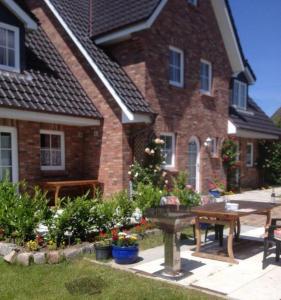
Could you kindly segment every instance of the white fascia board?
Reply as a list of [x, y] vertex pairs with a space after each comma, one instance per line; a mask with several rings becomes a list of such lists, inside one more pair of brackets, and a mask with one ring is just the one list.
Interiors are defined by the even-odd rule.
[[245, 68], [238, 44], [231, 21], [225, 2], [225, 0], [211, 0], [212, 5], [215, 13], [220, 30], [224, 41], [225, 46], [229, 59], [233, 72], [233, 73], [237, 73], [244, 72]]
[[79, 127], [88, 126], [100, 126], [100, 121], [96, 119], [77, 117], [73, 116], [59, 115], [54, 114], [44, 113], [14, 109], [4, 108], [0, 108], [0, 118], [13, 119], [27, 121], [37, 122], [44, 123], [59, 124], [71, 126], [81, 126]]
[[232, 121], [228, 120], [228, 134], [232, 135], [230, 134], [236, 134], [237, 133], [237, 129], [235, 125], [234, 125]]
[[17, 16], [17, 18], [21, 20], [25, 25], [28, 29], [32, 30], [36, 30], [38, 26], [37, 25], [35, 21], [17, 4], [12, 0], [0, 0], [13, 14]]
[[135, 25], [127, 27], [124, 29], [119, 30], [110, 34], [108, 34], [95, 40], [96, 44], [100, 45], [104, 45], [116, 42], [117, 41], [123, 40], [129, 37], [133, 33], [147, 29], [151, 27], [161, 12], [163, 8], [166, 4], [168, 0], [162, 0], [156, 9], [147, 21], [139, 23]]
[[252, 131], [247, 130], [239, 129], [238, 128], [236, 136], [239, 137], [243, 138], [256, 139], [265, 139], [278, 140], [279, 138], [279, 136], [278, 135], [263, 133]]
[[47, 5], [52, 12], [58, 20], [68, 34], [75, 44], [79, 49], [95, 72], [108, 90], [116, 101], [120, 107], [122, 111], [130, 121], [134, 121], [134, 114], [128, 109], [111, 85], [102, 72], [79, 41], [65, 22], [56, 9], [50, 1], [51, 0], [44, 0]]
[[248, 67], [246, 67], [244, 72], [247, 79], [249, 83], [250, 84], [254, 84], [256, 81]]
[[146, 114], [134, 114], [134, 118], [133, 120], [129, 120], [125, 114], [123, 112], [122, 115], [122, 124], [126, 124], [139, 123], [147, 123], [145, 124], [151, 123], [152, 119], [151, 121], [151, 116]]

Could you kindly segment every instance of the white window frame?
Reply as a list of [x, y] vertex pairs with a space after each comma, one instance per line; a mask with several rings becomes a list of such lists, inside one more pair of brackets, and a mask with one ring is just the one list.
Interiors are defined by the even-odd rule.
[[[183, 50], [180, 49], [173, 46], [169, 46], [169, 81], [170, 85], [176, 86], [177, 87], [181, 87], [181, 89], [184, 85], [184, 54]], [[170, 51], [176, 52], [180, 54], [180, 82], [175, 81], [170, 79]]]
[[18, 147], [17, 130], [15, 127], [1, 126], [0, 127], [0, 132], [9, 133], [11, 134], [11, 140], [12, 146], [11, 144], [12, 150], [12, 182], [17, 183], [19, 178], [18, 159]]
[[15, 67], [12, 67], [5, 65], [0, 64], [0, 69], [7, 71], [18, 72], [20, 72], [20, 45], [19, 32], [19, 28], [5, 23], [0, 22], [0, 28], [2, 28], [8, 30], [13, 31], [15, 35]]
[[[233, 80], [232, 95], [232, 106], [234, 106], [236, 108], [244, 110], [247, 110], [247, 104], [248, 92], [248, 88], [247, 84], [239, 80], [235, 79]], [[240, 105], [241, 101], [240, 97], [241, 93], [240, 94], [241, 86], [244, 86], [246, 90], [246, 96], [244, 100], [244, 105], [242, 106]], [[236, 102], [234, 98], [235, 96], [234, 91], [234, 87], [236, 83], [238, 85], [237, 100]]]
[[[247, 143], [246, 146], [246, 166], [249, 167], [253, 167], [254, 163], [254, 144], [252, 143]], [[250, 146], [251, 148], [251, 157], [250, 155], [251, 160], [250, 163], [248, 163], [247, 158], [247, 147]]]
[[[212, 80], [213, 82], [212, 75], [213, 77], [212, 72], [212, 64], [211, 62], [204, 59], [201, 59], [200, 62], [200, 92], [203, 94], [211, 95], [212, 93]], [[208, 90], [205, 90], [201, 88], [201, 64], [205, 64], [209, 66], [208, 81]]]
[[216, 158], [220, 157], [219, 156], [218, 151], [218, 138], [211, 138], [210, 152], [211, 156], [211, 157]]
[[41, 157], [40, 160], [40, 167], [42, 171], [54, 171], [65, 170], [65, 136], [63, 131], [45, 130], [40, 130], [40, 157], [41, 155], [41, 134], [52, 135], [59, 135], [61, 139], [61, 165], [59, 166], [42, 166], [41, 163]]
[[[160, 132], [160, 137], [166, 136], [171, 137], [172, 137], [172, 160], [171, 164], [163, 164], [163, 168], [166, 169], [176, 168], [175, 167], [175, 154], [176, 156], [175, 151], [176, 147], [175, 138], [175, 133], [167, 132], [162, 132], [161, 134]], [[165, 145], [164, 146], [165, 148]]]
[[198, 0], [187, 0], [188, 3], [194, 6], [198, 6]]

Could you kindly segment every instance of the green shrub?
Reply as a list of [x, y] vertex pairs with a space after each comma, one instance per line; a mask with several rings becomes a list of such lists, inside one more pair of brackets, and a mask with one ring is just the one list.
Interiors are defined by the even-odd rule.
[[85, 241], [89, 232], [95, 229], [96, 221], [96, 212], [95, 207], [97, 204], [97, 200], [88, 199], [88, 194], [72, 199], [69, 198], [61, 202], [63, 207], [64, 208], [54, 211], [53, 214], [52, 219], [50, 219], [47, 225], [49, 230], [49, 240], [56, 241], [59, 246], [64, 237], [66, 231], [72, 232], [72, 239], [78, 238]]
[[201, 198], [199, 194], [194, 191], [194, 189], [186, 184], [187, 180], [187, 173], [185, 172], [180, 172], [177, 176], [172, 179], [173, 184], [173, 188], [171, 193], [179, 199], [181, 204], [189, 207], [193, 207], [199, 205]]
[[259, 153], [258, 166], [261, 171], [262, 171], [264, 178], [265, 183], [274, 184], [281, 184], [281, 142], [268, 142], [264, 141], [259, 144]]
[[96, 225], [98, 229], [106, 231], [117, 226], [123, 226], [127, 225], [130, 217], [131, 217], [134, 210], [134, 202], [129, 199], [127, 191], [122, 191], [113, 195], [109, 198], [99, 203], [96, 208]]
[[156, 187], [151, 184], [138, 183], [137, 189], [134, 195], [134, 200], [136, 208], [137, 206], [143, 213], [148, 208], [154, 207], [159, 205], [160, 203], [161, 197], [166, 195], [166, 192], [157, 187]]
[[163, 170], [163, 164], [165, 159], [163, 153], [162, 149], [165, 142], [159, 138], [155, 138], [149, 143], [145, 149], [144, 154], [144, 159], [140, 162], [136, 162], [132, 164], [129, 173], [133, 186], [134, 190], [136, 190], [139, 183], [147, 184], [151, 184], [158, 187], [163, 187], [165, 179], [166, 174]]
[[25, 241], [34, 239], [35, 235], [35, 230], [39, 223], [49, 218], [50, 216], [46, 194], [36, 187], [32, 193], [27, 193], [27, 186], [23, 183], [14, 184], [5, 179], [4, 181], [0, 182], [0, 228], [4, 229], [5, 237], [17, 239], [19, 243], [23, 244]]

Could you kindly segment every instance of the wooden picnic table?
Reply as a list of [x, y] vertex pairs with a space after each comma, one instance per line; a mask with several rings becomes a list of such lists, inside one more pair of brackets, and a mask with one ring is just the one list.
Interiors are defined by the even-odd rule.
[[59, 193], [61, 189], [61, 188], [68, 187], [88, 186], [91, 186], [93, 189], [93, 193], [96, 189], [98, 185], [99, 187], [100, 183], [98, 180], [94, 180], [90, 179], [91, 180], [74, 180], [56, 181], [52, 181], [44, 182], [43, 185], [46, 190], [54, 190], [55, 192], [55, 205], [58, 206]]
[[[238, 261], [235, 259], [233, 251], [233, 240], [236, 223], [238, 225], [237, 234], [239, 238], [240, 228], [240, 218], [246, 216], [254, 214], [257, 215], [265, 215], [266, 217], [265, 232], [267, 230], [271, 222], [271, 211], [276, 207], [281, 206], [281, 203], [262, 202], [250, 201], [244, 201], [236, 200], [234, 201], [230, 201], [230, 203], [235, 203], [239, 204], [239, 209], [236, 211], [229, 211], [225, 209], [225, 204], [224, 202], [208, 204], [203, 206], [197, 207], [192, 208], [192, 212], [196, 215], [195, 219], [196, 237], [196, 251], [192, 255], [199, 257], [219, 260], [238, 264]], [[212, 254], [200, 251], [201, 249], [201, 238], [200, 223], [214, 224], [223, 225], [229, 225], [229, 232], [227, 242], [227, 252], [228, 256], [225, 257], [220, 255]]]

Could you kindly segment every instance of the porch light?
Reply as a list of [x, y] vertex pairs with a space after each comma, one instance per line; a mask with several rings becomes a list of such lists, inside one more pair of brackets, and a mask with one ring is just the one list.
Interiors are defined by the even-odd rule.
[[209, 149], [210, 149], [210, 148], [212, 144], [212, 138], [208, 137], [204, 143], [204, 146]]

